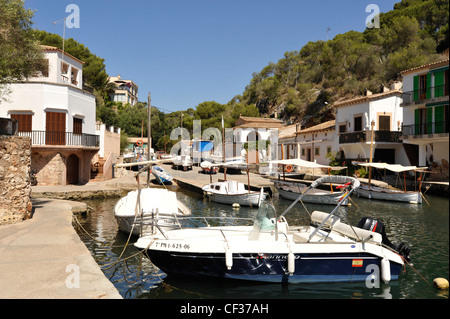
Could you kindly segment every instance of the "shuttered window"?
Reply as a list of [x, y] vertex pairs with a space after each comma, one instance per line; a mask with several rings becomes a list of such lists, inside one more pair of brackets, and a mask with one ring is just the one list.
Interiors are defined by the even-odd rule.
[[11, 118], [14, 119], [18, 120], [18, 131], [21, 132], [31, 132], [32, 130], [32, 114], [11, 114]]
[[440, 71], [442, 72], [437, 72], [434, 74], [435, 80], [434, 96], [436, 97], [440, 97], [444, 96], [444, 71]]
[[444, 105], [440, 105], [442, 106], [436, 106], [435, 109], [435, 133], [443, 133], [444, 131]]
[[65, 140], [66, 118], [66, 114], [57, 112], [46, 112], [46, 145], [65, 145]]

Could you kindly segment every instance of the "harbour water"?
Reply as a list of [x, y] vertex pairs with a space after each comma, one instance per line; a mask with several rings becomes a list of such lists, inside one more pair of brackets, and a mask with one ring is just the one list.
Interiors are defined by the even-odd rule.
[[[443, 197], [427, 196], [429, 205], [425, 202], [421, 205], [379, 201], [353, 197], [354, 204], [342, 210], [340, 214], [346, 214], [351, 225], [356, 225], [361, 218], [366, 216], [376, 218], [384, 223], [388, 238], [393, 242], [404, 242], [411, 248], [411, 262], [405, 268], [398, 281], [383, 284], [378, 288], [368, 288], [365, 283], [303, 284], [291, 284], [287, 285], [254, 283], [224, 280], [204, 280], [197, 278], [170, 278], [158, 269], [132, 245], [138, 237], [129, 237], [119, 231], [113, 213], [114, 206], [119, 198], [91, 201], [87, 203], [94, 210], [87, 215], [77, 217], [79, 222], [78, 233], [106, 275], [125, 299], [137, 299], [141, 298], [156, 299], [194, 299], [199, 298], [218, 299], [341, 299], [448, 299], [448, 291], [441, 291], [432, 287], [433, 279], [439, 277], [449, 279], [449, 200]], [[194, 216], [222, 216], [252, 217], [258, 210], [242, 207], [238, 210], [228, 206], [211, 202], [201, 195], [183, 190], [173, 185], [168, 188], [177, 192], [177, 196], [191, 208]], [[295, 225], [309, 223], [309, 217], [305, 209], [299, 204], [285, 216], [290, 224]], [[277, 211], [282, 213], [292, 202], [282, 199], [275, 193], [272, 200]], [[304, 205], [309, 212], [317, 210], [328, 212], [334, 207], [309, 204]]]

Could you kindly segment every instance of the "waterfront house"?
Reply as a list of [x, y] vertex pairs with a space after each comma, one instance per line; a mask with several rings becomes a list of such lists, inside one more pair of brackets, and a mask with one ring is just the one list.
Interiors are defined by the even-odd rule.
[[42, 46], [46, 62], [46, 66], [33, 77], [18, 83], [10, 83], [7, 88], [10, 93], [5, 101], [0, 101], [0, 117], [8, 117], [18, 120], [18, 135], [31, 137], [32, 143], [31, 171], [35, 176], [38, 185], [52, 185], [83, 184], [89, 182], [92, 158], [99, 151], [99, 137], [95, 134], [96, 108], [94, 95], [83, 89], [82, 72], [83, 62], [55, 47], [47, 46]]
[[96, 133], [99, 137], [99, 146], [100, 148], [98, 152], [94, 157], [92, 161], [93, 165], [91, 172], [91, 180], [107, 180], [112, 179], [113, 175], [113, 171], [112, 164], [116, 164], [119, 162], [120, 152], [120, 141], [121, 129], [113, 126], [108, 126], [101, 122], [97, 121], [96, 124]]
[[[345, 155], [346, 160], [369, 161], [370, 156], [371, 144], [373, 144], [372, 153], [372, 158], [373, 162], [384, 162], [396, 164], [410, 165], [410, 160], [400, 138], [402, 134], [403, 111], [400, 105], [402, 101], [402, 92], [400, 89], [400, 83], [394, 83], [390, 89], [385, 88], [381, 93], [373, 94], [369, 91], [363, 96], [353, 98], [339, 101], [334, 104], [336, 117], [335, 123], [341, 154]], [[373, 131], [373, 143], [372, 142], [372, 129]]]
[[300, 124], [292, 124], [294, 125], [289, 125], [283, 128], [279, 129], [278, 140], [278, 159], [289, 159], [300, 158], [299, 156], [300, 152], [299, 145], [296, 140], [296, 132], [300, 130]]
[[443, 165], [446, 169], [446, 179], [448, 182], [449, 137], [449, 58], [433, 63], [402, 71], [401, 74], [403, 78], [403, 101], [401, 105], [403, 112], [403, 143], [409, 147], [413, 164], [418, 166]]
[[326, 155], [331, 152], [337, 152], [339, 149], [338, 141], [335, 126], [335, 121], [331, 120], [308, 128], [301, 128], [300, 124], [288, 126], [286, 130], [281, 131], [279, 137], [279, 144], [280, 148], [278, 153], [280, 159], [290, 159], [297, 158], [318, 163], [324, 165], [329, 165], [329, 160]]
[[296, 138], [300, 151], [300, 158], [304, 160], [315, 162], [324, 165], [329, 165], [329, 159], [327, 158], [327, 154], [333, 152], [337, 152], [339, 148], [335, 124], [335, 120], [331, 120], [296, 132]]
[[109, 83], [114, 83], [114, 91], [110, 97], [112, 101], [117, 102], [121, 102], [123, 105], [128, 103], [133, 106], [138, 102], [138, 85], [131, 80], [123, 80], [119, 74], [118, 76], [109, 78]]
[[[239, 156], [236, 150], [241, 150], [245, 144], [249, 145], [253, 142], [259, 143], [260, 141], [273, 140], [273, 136], [278, 137], [278, 130], [279, 130], [285, 127], [281, 120], [270, 118], [247, 117], [241, 116], [236, 120], [233, 130], [234, 156]], [[252, 163], [258, 163], [261, 161], [266, 161], [273, 157], [270, 151], [271, 147], [267, 149], [259, 150], [257, 155], [253, 154], [249, 151], [247, 154], [247, 162]]]

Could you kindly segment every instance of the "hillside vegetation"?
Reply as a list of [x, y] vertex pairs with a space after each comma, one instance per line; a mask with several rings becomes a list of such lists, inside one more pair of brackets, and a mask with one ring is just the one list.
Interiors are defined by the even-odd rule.
[[339, 99], [363, 94], [366, 89], [378, 93], [383, 85], [388, 87], [391, 82], [401, 80], [399, 71], [418, 66], [441, 59], [440, 53], [448, 48], [449, 40], [448, 36], [449, 4], [448, 0], [404, 0], [394, 5], [394, 10], [380, 14], [380, 28], [367, 29], [363, 32], [352, 31], [337, 35], [333, 40], [309, 42], [298, 51], [289, 51], [276, 63], [270, 63], [259, 72], [253, 74], [253, 78], [242, 94], [233, 99], [244, 104], [255, 104], [261, 114], [273, 114], [277, 107], [282, 118], [287, 121], [300, 121], [308, 127], [333, 118], [332, 103]]

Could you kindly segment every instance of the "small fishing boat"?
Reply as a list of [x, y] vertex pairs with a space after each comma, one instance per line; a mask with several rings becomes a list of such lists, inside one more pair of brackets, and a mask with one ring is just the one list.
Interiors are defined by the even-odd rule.
[[151, 169], [152, 174], [156, 177], [156, 180], [159, 184], [168, 183], [172, 182], [173, 178], [171, 175], [160, 166], [153, 166]]
[[[308, 194], [302, 198], [302, 201], [306, 203], [325, 204], [337, 205], [345, 193], [342, 191], [334, 191], [331, 184], [330, 190], [318, 189], [311, 189]], [[285, 179], [281, 180], [281, 175], [278, 180], [273, 180], [274, 186], [278, 191], [281, 197], [290, 200], [296, 200], [307, 188], [306, 184], [302, 183], [286, 181]], [[341, 170], [347, 167], [333, 167], [299, 159], [289, 159], [287, 160], [279, 160], [269, 162], [273, 164], [283, 165], [283, 177], [285, 177], [285, 167], [291, 167], [290, 171], [292, 171], [292, 167], [295, 166], [298, 168], [314, 170], [318, 169], [317, 173], [320, 173], [323, 169], [329, 172], [332, 170]], [[345, 197], [341, 205], [346, 207], [348, 204], [349, 198]], [[341, 186], [337, 187], [341, 189]]]
[[[344, 216], [339, 217], [335, 214], [341, 205], [342, 201], [329, 213], [315, 211], [310, 216], [310, 223], [300, 226], [290, 226], [284, 216], [312, 189], [323, 183], [352, 183], [345, 192], [348, 197], [359, 185], [359, 180], [350, 177], [336, 176], [325, 176], [317, 180], [279, 216], [273, 206], [267, 201], [262, 202], [252, 225], [230, 225], [172, 229], [152, 237], [146, 236], [140, 238], [135, 244], [157, 267], [169, 275], [176, 275], [235, 279], [260, 282], [285, 283], [347, 282], [387, 282], [398, 279], [404, 264], [404, 259], [409, 260], [409, 247], [403, 243], [393, 245], [387, 237], [382, 222], [369, 218], [364, 218], [355, 226], [345, 223]], [[227, 216], [227, 220], [234, 219]]]
[[202, 172], [206, 174], [217, 174], [219, 167], [214, 165], [214, 164], [208, 161], [204, 161], [200, 163], [200, 167], [202, 168]]
[[[371, 199], [392, 201], [403, 202], [414, 204], [422, 204], [422, 199], [423, 195], [420, 190], [420, 186], [418, 191], [406, 191], [406, 182], [403, 190], [396, 189], [372, 185], [370, 179], [368, 184], [361, 185], [355, 192], [356, 195]], [[365, 167], [381, 169], [386, 169], [396, 173], [400, 173], [403, 172], [405, 178], [405, 173], [409, 171], [422, 171], [427, 168], [421, 168], [414, 166], [403, 166], [399, 164], [375, 163], [357, 163], [360, 165]]]
[[[331, 191], [319, 189], [313, 189], [306, 195], [301, 200], [306, 203], [323, 204], [337, 205], [342, 197], [344, 196], [344, 192], [340, 191]], [[285, 199], [292, 200], [296, 199], [307, 189], [307, 185], [301, 183], [281, 181], [274, 181], [274, 186], [278, 191], [280, 196]], [[348, 197], [345, 197], [342, 206], [348, 206]]]
[[178, 199], [175, 192], [168, 191], [167, 189], [153, 188], [144, 188], [139, 190], [131, 191], [124, 197], [119, 200], [114, 209], [114, 215], [117, 221], [120, 230], [127, 234], [140, 235], [143, 233], [154, 233], [157, 229], [153, 228], [149, 229], [142, 227], [141, 222], [150, 216], [158, 219], [160, 227], [167, 229], [172, 228], [176, 223], [177, 216], [189, 216], [191, 213], [188, 207]]
[[178, 169], [181, 167], [184, 171], [192, 169], [193, 163], [193, 162], [192, 158], [188, 155], [179, 155], [172, 159], [173, 167], [177, 169]]
[[258, 207], [262, 201], [266, 199], [267, 195], [263, 190], [263, 188], [259, 191], [254, 191], [245, 188], [245, 184], [235, 181], [230, 180], [226, 181], [212, 183], [207, 185], [202, 188], [203, 191], [212, 201], [224, 204], [229, 204], [231, 205], [236, 203], [242, 206], [254, 206]]

